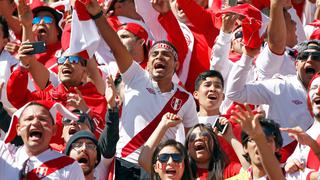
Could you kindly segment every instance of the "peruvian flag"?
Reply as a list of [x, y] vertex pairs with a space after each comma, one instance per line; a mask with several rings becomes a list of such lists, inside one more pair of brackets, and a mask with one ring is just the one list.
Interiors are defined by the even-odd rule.
[[[56, 122], [56, 117], [57, 113], [60, 113], [60, 115], [68, 119], [74, 120], [78, 120], [78, 116], [75, 115], [71, 112], [65, 107], [62, 104], [51, 101], [41, 100], [37, 101], [32, 101], [42, 105], [48, 109], [52, 117]], [[20, 117], [22, 113], [29, 104], [33, 102], [29, 102], [19, 109], [14, 113], [11, 119], [11, 122], [7, 133], [5, 137], [4, 138], [4, 142], [6, 143], [10, 143], [17, 135], [16, 127], [19, 121], [19, 117]]]
[[256, 48], [260, 47], [263, 40], [266, 29], [269, 22], [269, 18], [260, 11], [260, 10], [249, 4], [243, 4], [236, 6], [232, 7], [219, 11], [216, 15], [216, 17], [220, 19], [222, 15], [222, 14], [231, 13], [235, 13], [240, 15], [244, 17], [242, 20], [243, 39], [243, 43], [244, 43], [246, 47], [252, 48]]
[[69, 48], [70, 54], [73, 54], [80, 53], [81, 56], [87, 59], [92, 58], [94, 54], [100, 45], [103, 40], [100, 36], [98, 29], [94, 21], [92, 20], [83, 3], [78, 0], [75, 1], [75, 2], [73, 14], [72, 13], [71, 31], [70, 44]]

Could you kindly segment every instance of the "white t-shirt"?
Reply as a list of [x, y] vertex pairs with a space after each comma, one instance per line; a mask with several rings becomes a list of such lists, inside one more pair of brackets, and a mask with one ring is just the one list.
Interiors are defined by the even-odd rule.
[[214, 125], [219, 117], [219, 115], [215, 115], [213, 116], [198, 116], [199, 122], [200, 123], [205, 124], [205, 125], [209, 123], [212, 125]]
[[[256, 105], [265, 104], [270, 105], [267, 113], [267, 117], [279, 123], [281, 127], [291, 127], [300, 126], [303, 130], [307, 130], [311, 126], [314, 121], [307, 108], [307, 94], [305, 89], [297, 75], [286, 75], [288, 76], [276, 75], [271, 79], [270, 79], [248, 83], [246, 81], [247, 72], [251, 69], [252, 58], [246, 56], [242, 56], [241, 60], [234, 65], [230, 73], [229, 77], [232, 82], [228, 83], [226, 96], [236, 102], [245, 103], [245, 102]], [[292, 142], [292, 138], [289, 137], [287, 133], [282, 133], [283, 141], [284, 146]]]
[[[174, 95], [178, 88], [181, 91], [188, 93], [189, 97], [187, 100], [177, 113], [183, 120], [182, 124], [168, 129], [162, 140], [175, 139], [176, 135], [180, 133], [177, 129], [189, 128], [198, 123], [198, 121], [195, 102], [192, 95], [179, 86], [174, 84], [172, 91], [163, 93], [161, 93], [157, 83], [150, 78], [148, 72], [144, 70], [134, 61], [129, 68], [122, 76], [123, 81], [125, 85], [125, 89], [122, 113], [120, 118], [119, 131], [120, 138], [117, 144], [117, 151], [116, 156], [120, 158], [122, 149], [131, 139], [148, 125], [161, 111], [170, 98]], [[140, 153], [140, 148], [123, 159], [136, 164]], [[181, 141], [181, 133], [179, 136]]]
[[[27, 159], [29, 158], [28, 164], [28, 168], [29, 172], [37, 168], [37, 172], [39, 173], [39, 177], [46, 172], [46, 168], [39, 168], [44, 162], [64, 156], [64, 155], [60, 153], [53, 150], [49, 149], [36, 156], [29, 157], [25, 150], [24, 146], [17, 147], [11, 144], [6, 144], [2, 141], [0, 141], [0, 169], [1, 179], [3, 180], [7, 179], [10, 180], [19, 180], [19, 173]], [[84, 180], [84, 176], [81, 168], [75, 160], [73, 163], [51, 173], [42, 179], [59, 180], [67, 180], [71, 179]]]

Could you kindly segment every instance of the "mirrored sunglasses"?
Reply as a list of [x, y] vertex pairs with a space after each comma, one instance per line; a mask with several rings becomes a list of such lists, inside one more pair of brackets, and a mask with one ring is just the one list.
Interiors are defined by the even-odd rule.
[[162, 153], [164, 154], [159, 154], [158, 157], [158, 161], [161, 163], [167, 163], [170, 157], [171, 157], [173, 161], [177, 163], [181, 163], [183, 160], [183, 158], [181, 154], [177, 153]]
[[79, 56], [63, 56], [59, 57], [57, 62], [59, 66], [60, 65], [61, 65], [65, 63], [67, 59], [70, 63], [78, 64], [80, 61], [80, 63], [82, 66], [86, 66], [87, 61], [81, 57]]
[[239, 31], [234, 34], [234, 39], [243, 38], [243, 32], [241, 31]]
[[34, 17], [32, 23], [33, 24], [39, 24], [43, 18], [43, 22], [46, 24], [51, 24], [53, 22], [53, 18], [49, 16], [44, 16], [42, 17]]
[[320, 52], [318, 51], [314, 51], [316, 52], [302, 52], [298, 54], [297, 59], [303, 61], [305, 61], [310, 57], [311, 60], [316, 60], [316, 61], [320, 60]]

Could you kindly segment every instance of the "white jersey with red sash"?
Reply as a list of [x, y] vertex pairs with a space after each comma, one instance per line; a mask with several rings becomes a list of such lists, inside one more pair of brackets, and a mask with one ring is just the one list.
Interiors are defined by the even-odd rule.
[[136, 164], [140, 153], [140, 148], [158, 125], [154, 122], [162, 118], [162, 115], [167, 112], [172, 112], [178, 114], [183, 120], [182, 124], [176, 127], [168, 129], [162, 140], [171, 139], [175, 139], [177, 134], [177, 130], [182, 127], [189, 128], [198, 123], [195, 103], [191, 94], [187, 92], [182, 88], [176, 85], [173, 88], [170, 92], [161, 93], [156, 83], [149, 76], [148, 72], [142, 69], [135, 61], [126, 72], [122, 76], [125, 87], [124, 99], [119, 131], [120, 138], [117, 144], [117, 151], [116, 156]]
[[67, 179], [75, 179], [80, 180], [84, 179], [84, 174], [83, 176], [82, 170], [77, 162], [70, 158], [62, 154], [50, 149], [48, 149], [36, 156], [29, 157], [26, 152], [24, 147], [17, 147], [13, 145], [9, 144], [4, 144], [4, 142], [0, 140], [0, 169], [1, 179], [11, 179], [9, 180], [18, 179], [22, 179], [21, 175], [24, 174], [24, 176], [27, 180], [48, 179], [62, 180]]

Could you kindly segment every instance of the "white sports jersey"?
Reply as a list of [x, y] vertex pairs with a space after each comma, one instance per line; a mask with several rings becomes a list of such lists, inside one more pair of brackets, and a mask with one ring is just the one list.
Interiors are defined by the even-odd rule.
[[296, 74], [295, 61], [295, 59], [289, 55], [288, 56], [288, 52], [290, 48], [287, 47], [285, 53], [282, 55], [277, 55], [272, 52], [271, 51], [267, 43], [266, 45], [257, 58], [256, 62], [256, 66], [257, 78], [260, 80], [268, 79], [272, 78], [273, 75], [278, 74], [285, 75], [292, 74]]
[[[148, 72], [144, 70], [134, 61], [127, 71], [123, 74], [122, 78], [125, 85], [125, 89], [122, 113], [121, 115], [119, 132], [120, 138], [117, 144], [117, 151], [116, 156], [120, 158], [122, 149], [130, 140], [150, 123], [160, 112], [168, 101], [178, 89], [187, 93], [184, 89], [174, 84], [172, 91], [163, 93], [161, 93], [156, 83], [149, 76]], [[182, 124], [185, 128], [189, 128], [198, 123], [195, 102], [192, 95], [188, 93], [189, 97], [182, 107], [179, 107], [178, 115], [184, 120], [181, 125], [168, 129], [162, 140], [176, 139], [177, 129], [182, 127]], [[123, 159], [137, 164], [137, 162], [140, 152], [140, 148]]]
[[[53, 150], [49, 149], [36, 156], [29, 157], [26, 152], [24, 147], [17, 147], [11, 144], [6, 144], [2, 141], [0, 141], [0, 169], [1, 179], [4, 180], [8, 179], [9, 180], [18, 180], [19, 176], [20, 170], [22, 170], [26, 161], [28, 165], [27, 168], [29, 172], [35, 169], [39, 178], [40, 177], [48, 172], [47, 168], [40, 167], [44, 162], [64, 156], [64, 155]], [[71, 179], [84, 180], [84, 176], [80, 167], [78, 163], [75, 160], [73, 163], [53, 172], [53, 173], [47, 175], [42, 179], [59, 180], [67, 180]]]
[[[306, 145], [301, 145], [299, 142], [295, 149], [293, 153], [287, 160], [287, 162], [292, 161], [290, 160], [296, 159], [302, 162], [306, 165], [308, 160], [308, 156], [310, 151], [310, 147]], [[306, 132], [312, 139], [317, 140], [317, 139], [320, 134], [320, 130], [319, 132], [320, 127], [320, 123], [317, 121], [314, 122], [314, 123]]]
[[[267, 113], [267, 117], [279, 123], [281, 127], [291, 127], [300, 126], [303, 130], [307, 130], [311, 126], [314, 121], [309, 112], [307, 106], [307, 94], [305, 89], [297, 75], [290, 75], [284, 76], [280, 75], [276, 75], [271, 79], [246, 83], [246, 77], [251, 67], [252, 58], [243, 55], [240, 61], [235, 63], [230, 73], [229, 77], [232, 82], [228, 83], [226, 96], [236, 102], [245, 103], [245, 102], [256, 105], [265, 104], [269, 105], [269, 109]], [[284, 141], [284, 146], [292, 142], [292, 140], [287, 133], [281, 133]]]
[[214, 125], [218, 119], [219, 117], [219, 115], [216, 115], [212, 116], [198, 116], [199, 122], [200, 123], [204, 124], [205, 125], [209, 123], [212, 125]]

